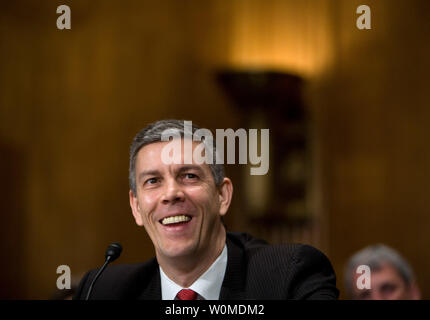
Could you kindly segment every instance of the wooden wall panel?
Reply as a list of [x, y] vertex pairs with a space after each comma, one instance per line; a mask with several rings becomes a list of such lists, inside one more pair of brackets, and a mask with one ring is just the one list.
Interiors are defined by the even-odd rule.
[[372, 30], [359, 31], [352, 22], [354, 18], [354, 8], [362, 3], [358, 1], [345, 2], [335, 8], [335, 41], [336, 51], [334, 68], [324, 77], [319, 80], [322, 96], [315, 107], [320, 128], [320, 146], [323, 162], [323, 192], [328, 224], [329, 252], [338, 275], [340, 288], [343, 288], [343, 266], [349, 256], [357, 250], [367, 245], [380, 242], [388, 244], [401, 252], [411, 263], [415, 270], [425, 298], [430, 296], [430, 276], [428, 272], [430, 257], [427, 247], [430, 242], [427, 229], [430, 224], [428, 191], [430, 187], [429, 142], [430, 99], [424, 88], [428, 83], [430, 45], [426, 40], [430, 31], [430, 24], [426, 13], [429, 7], [426, 1], [369, 1], [372, 12]]
[[[162, 118], [190, 118], [205, 128], [236, 128], [242, 118], [215, 84], [213, 75], [216, 68], [227, 65], [273, 65], [305, 75], [309, 88], [307, 96], [314, 123], [317, 210], [323, 226], [321, 247], [330, 257], [338, 275], [341, 289], [343, 264], [354, 251], [370, 243], [384, 242], [400, 250], [412, 262], [426, 298], [430, 298], [429, 214], [429, 110], [428, 81], [430, 48], [428, 42], [429, 26], [427, 1], [386, 0], [368, 1], [372, 9], [372, 31], [359, 31], [355, 26], [355, 9], [362, 2], [354, 0], [278, 1], [195, 1], [72, 1], [72, 31], [58, 31], [55, 26], [57, 1], [36, 2], [20, 0], [0, 3], [0, 137], [3, 168], [9, 168], [5, 180], [11, 182], [2, 187], [2, 236], [13, 248], [5, 258], [0, 280], [10, 288], [1, 291], [1, 297], [46, 298], [55, 290], [56, 266], [68, 263], [77, 279], [85, 270], [101, 265], [106, 245], [111, 241], [121, 241], [125, 248], [120, 262], [137, 262], [152, 256], [152, 245], [144, 231], [135, 226], [128, 205], [128, 148], [133, 135], [147, 123]], [[233, 230], [243, 225], [239, 202], [235, 200], [227, 221]], [[228, 171], [235, 177], [238, 170], [230, 167]], [[240, 181], [234, 180], [236, 189], [240, 191]]]

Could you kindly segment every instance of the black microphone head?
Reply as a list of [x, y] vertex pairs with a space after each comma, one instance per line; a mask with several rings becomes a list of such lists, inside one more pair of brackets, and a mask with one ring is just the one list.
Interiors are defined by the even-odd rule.
[[108, 259], [109, 257], [110, 262], [111, 262], [117, 259], [120, 255], [122, 251], [122, 247], [120, 243], [113, 243], [108, 246], [108, 247], [105, 254], [105, 258]]

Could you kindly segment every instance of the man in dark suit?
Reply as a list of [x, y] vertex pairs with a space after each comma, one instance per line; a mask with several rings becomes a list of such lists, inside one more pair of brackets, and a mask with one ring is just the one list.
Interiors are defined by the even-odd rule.
[[[133, 215], [138, 226], [144, 226], [154, 245], [156, 257], [146, 263], [131, 265], [117, 265], [108, 267], [100, 277], [91, 294], [91, 299], [178, 299], [183, 300], [206, 299], [210, 300], [225, 299], [336, 299], [338, 294], [334, 272], [328, 259], [316, 249], [305, 245], [282, 245], [272, 246], [247, 234], [226, 232], [221, 218], [227, 213], [232, 198], [233, 188], [231, 180], [225, 177], [223, 165], [216, 162], [216, 153], [207, 141], [203, 141], [204, 148], [200, 149], [200, 142], [187, 140], [200, 128], [193, 126], [188, 129], [184, 122], [176, 120], [164, 120], [153, 123], [139, 132], [134, 139], [131, 147], [129, 176], [130, 184], [129, 198]], [[88, 272], [82, 280], [75, 296], [76, 300], [84, 298], [96, 273], [96, 270]], [[195, 161], [195, 150], [204, 151], [205, 157], [214, 161]], [[170, 141], [165, 139], [167, 133], [178, 138]], [[187, 150], [193, 152], [193, 157], [188, 158]]]

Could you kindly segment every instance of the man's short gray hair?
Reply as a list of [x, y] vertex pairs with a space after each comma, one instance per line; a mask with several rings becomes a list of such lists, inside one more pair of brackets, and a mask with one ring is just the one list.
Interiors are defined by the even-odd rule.
[[344, 279], [345, 287], [349, 296], [353, 298], [353, 275], [359, 265], [368, 265], [371, 271], [377, 270], [381, 268], [383, 264], [388, 264], [395, 268], [405, 282], [407, 286], [411, 285], [414, 279], [414, 275], [412, 269], [407, 261], [394, 249], [382, 244], [377, 244], [366, 247], [354, 254], [348, 261], [345, 267], [344, 274]]
[[[129, 180], [130, 188], [135, 196], [137, 190], [136, 183], [136, 175], [135, 168], [137, 155], [140, 149], [145, 146], [152, 143], [161, 142], [162, 133], [168, 130], [174, 130], [180, 134], [183, 139], [184, 135], [185, 122], [182, 120], [161, 120], [150, 124], [141, 130], [134, 138], [130, 148]], [[209, 164], [216, 186], [219, 187], [222, 183], [225, 175], [224, 172], [224, 164], [216, 164], [216, 153], [213, 149], [213, 164]], [[200, 128], [193, 123], [191, 135]]]

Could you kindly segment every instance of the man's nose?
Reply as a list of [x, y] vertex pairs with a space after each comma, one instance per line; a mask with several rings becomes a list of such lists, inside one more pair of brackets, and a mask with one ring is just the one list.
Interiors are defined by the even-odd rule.
[[180, 186], [175, 179], [171, 179], [167, 181], [166, 182], [161, 200], [163, 204], [173, 203], [184, 200], [184, 194]]

